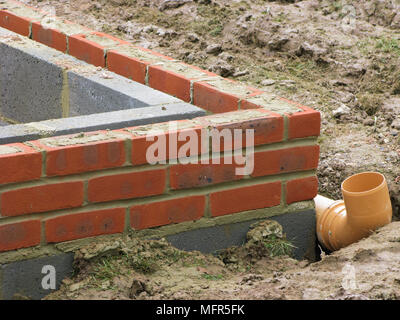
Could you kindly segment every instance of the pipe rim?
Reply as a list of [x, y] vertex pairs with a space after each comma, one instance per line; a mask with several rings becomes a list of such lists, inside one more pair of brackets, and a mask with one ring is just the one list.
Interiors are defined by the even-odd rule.
[[[384, 175], [378, 172], [368, 171], [364, 172], [363, 172], [355, 174], [347, 178], [342, 182], [341, 187], [342, 193], [345, 193], [349, 195], [356, 196], [363, 196], [368, 195], [377, 191], [385, 187], [386, 185], [386, 179]], [[381, 183], [379, 184], [375, 187], [374, 188], [363, 191], [356, 192], [347, 190], [344, 186], [351, 180], [355, 179], [360, 176], [362, 175], [366, 175], [367, 174], [372, 174], [381, 177], [382, 179]]]

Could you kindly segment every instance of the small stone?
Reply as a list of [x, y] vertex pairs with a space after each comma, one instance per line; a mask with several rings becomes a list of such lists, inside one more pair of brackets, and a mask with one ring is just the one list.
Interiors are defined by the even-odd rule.
[[374, 119], [370, 118], [368, 118], [364, 120], [363, 123], [365, 125], [370, 126], [374, 125], [375, 122]]
[[196, 34], [192, 33], [190, 35], [189, 33], [187, 37], [190, 42], [198, 42], [199, 40], [199, 38]]
[[359, 63], [355, 63], [346, 67], [346, 76], [360, 77], [361, 75], [365, 74], [366, 70], [366, 68], [363, 64]]
[[166, 35], [166, 31], [160, 28], [156, 30], [156, 34], [159, 36], [164, 37]]
[[206, 51], [207, 54], [213, 54], [215, 55], [221, 52], [222, 50], [222, 46], [219, 44], [214, 44], [207, 46]]
[[164, 0], [166, 1], [162, 2], [159, 8], [160, 11], [163, 11], [169, 9], [177, 8], [187, 3], [193, 1], [191, 0]]
[[262, 86], [270, 86], [276, 83], [276, 81], [271, 79], [264, 79], [266, 80], [262, 80], [261, 83]]
[[282, 80], [281, 79], [280, 84], [287, 85], [294, 85], [296, 82], [294, 80], [290, 80], [288, 79], [286, 80]]
[[400, 119], [396, 119], [392, 122], [391, 126], [392, 128], [400, 130]]
[[235, 68], [231, 65], [225, 62], [220, 60], [216, 64], [211, 66], [209, 69], [209, 71], [216, 73], [223, 77], [227, 77], [233, 75], [235, 71]]
[[289, 39], [285, 37], [281, 37], [279, 38], [278, 38], [268, 41], [268, 45], [269, 49], [276, 51], [280, 51], [285, 44], [289, 41]]
[[195, 54], [191, 53], [185, 57], [185, 61], [188, 63], [193, 63], [191, 62], [195, 61], [196, 57]]
[[291, 89], [295, 87], [296, 83], [294, 80], [281, 80], [280, 82], [279, 80], [279, 85], [288, 89]]
[[296, 53], [299, 56], [305, 55], [316, 56], [325, 55], [327, 52], [327, 50], [316, 45], [312, 45], [306, 42], [305, 42], [301, 44]]
[[336, 118], [338, 118], [342, 116], [342, 115], [346, 115], [350, 114], [350, 108], [344, 105], [341, 105], [341, 106], [333, 111], [333, 116]]
[[339, 98], [342, 103], [347, 103], [351, 102], [354, 98], [353, 94], [352, 94], [348, 92], [340, 92], [339, 94]]
[[136, 297], [143, 292], [145, 292], [145, 284], [143, 281], [134, 279], [131, 286], [129, 293], [129, 297], [131, 298], [135, 298]]
[[155, 27], [151, 25], [149, 26], [147, 26], [143, 28], [143, 32], [145, 33], [149, 33], [154, 31], [155, 29]]
[[103, 72], [105, 73], [102, 73], [101, 77], [105, 79], [113, 79], [114, 77], [110, 74]]
[[245, 71], [239, 71], [234, 73], [233, 76], [234, 77], [239, 77], [249, 74], [249, 71], [247, 70], [243, 70]]
[[71, 292], [76, 291], [80, 289], [86, 285], [86, 281], [85, 280], [77, 283], [73, 283], [75, 284], [70, 285], [69, 289]]
[[120, 24], [117, 26], [117, 30], [124, 33], [128, 33], [128, 27], [125, 25]]
[[224, 52], [220, 53], [218, 56], [219, 58], [228, 62], [231, 62], [232, 61], [234, 57], [228, 53]]

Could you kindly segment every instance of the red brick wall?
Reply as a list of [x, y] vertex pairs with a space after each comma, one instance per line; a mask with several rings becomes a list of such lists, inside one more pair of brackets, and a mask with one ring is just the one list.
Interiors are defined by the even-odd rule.
[[[0, 155], [0, 164], [7, 169], [1, 177], [0, 192], [0, 250], [7, 250], [47, 243], [71, 240], [96, 235], [122, 232], [129, 228], [140, 229], [231, 214], [239, 212], [288, 204], [299, 201], [312, 199], [316, 194], [318, 184], [314, 171], [318, 164], [319, 147], [314, 140], [292, 140], [284, 137], [284, 131], [289, 128], [275, 126], [277, 132], [265, 131], [255, 140], [254, 171], [246, 176], [238, 176], [234, 170], [241, 166], [233, 161], [224, 161], [222, 149], [215, 151], [215, 145], [210, 144], [210, 150], [214, 148], [213, 157], [219, 157], [217, 151], [221, 151], [220, 163], [193, 164], [172, 163], [152, 165], [136, 161], [134, 154], [147, 152], [138, 141], [145, 141], [146, 136], [137, 134], [139, 127], [106, 132], [101, 131], [80, 135], [48, 138], [37, 141], [0, 146], [0, 154], [3, 147], [12, 148], [17, 152]], [[214, 127], [213, 120], [217, 116], [209, 116], [185, 121], [185, 132], [191, 124], [200, 133], [199, 124], [206, 130]], [[261, 110], [245, 121], [254, 125], [276, 115]], [[246, 114], [247, 110], [226, 114], [230, 129], [243, 129], [243, 121], [229, 122], [229, 115]], [[101, 140], [89, 143], [80, 140], [92, 135], [99, 135]], [[63, 143], [70, 137], [75, 144], [66, 146], [57, 146], [57, 141], [62, 138]], [[268, 143], [269, 134], [281, 137], [279, 142]], [[198, 150], [209, 151], [200, 146], [187, 156], [202, 154]], [[306, 174], [305, 178], [295, 178], [300, 171]], [[163, 134], [167, 138], [171, 133], [167, 131]]]
[[[317, 193], [318, 182], [315, 176], [319, 155], [319, 148], [314, 139], [320, 132], [320, 116], [318, 112], [285, 99], [279, 100], [297, 108], [297, 112], [270, 113], [267, 106], [255, 103], [250, 99], [265, 94], [259, 90], [188, 65], [143, 48], [138, 48], [110, 36], [82, 28], [83, 33], [70, 35], [62, 30], [46, 29], [32, 17], [20, 17], [6, 10], [0, 10], [0, 26], [91, 63], [143, 83], [192, 103], [216, 114], [191, 120], [180, 121], [186, 127], [175, 132], [164, 132], [165, 137], [182, 132], [197, 133], [199, 146], [189, 154], [193, 157], [212, 150], [212, 157], [221, 157], [221, 164], [191, 164], [171, 163], [152, 165], [147, 163], [145, 154], [152, 141], [146, 141], [146, 136], [138, 134], [138, 128], [93, 132], [81, 136], [75, 135], [69, 137], [76, 142], [69, 145], [57, 145], [58, 137], [8, 145], [0, 148], [0, 252], [9, 250], [106, 234], [125, 232], [130, 228], [137, 230], [214, 217], [252, 210], [280, 206], [284, 207], [291, 203], [312, 199]], [[245, 176], [238, 176], [234, 171], [241, 165], [224, 162], [220, 153], [224, 150], [224, 145], [212, 144], [208, 147], [199, 135], [202, 130], [213, 130], [254, 129], [254, 172]], [[105, 46], [95, 38], [105, 37], [115, 44]], [[85, 142], [85, 137], [94, 135], [102, 136], [96, 142]], [[173, 160], [176, 156], [167, 155], [166, 159]], [[166, 63], [153, 66], [154, 61]], [[186, 142], [180, 140], [178, 148]]]

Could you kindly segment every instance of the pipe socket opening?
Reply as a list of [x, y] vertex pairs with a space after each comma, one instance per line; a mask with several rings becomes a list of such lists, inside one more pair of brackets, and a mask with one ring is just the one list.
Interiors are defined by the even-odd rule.
[[371, 192], [381, 187], [385, 184], [385, 179], [383, 175], [379, 173], [375, 172], [363, 172], [365, 173], [360, 173], [349, 177], [343, 181], [342, 186], [342, 191], [348, 193], [359, 194], [363, 194]]
[[320, 196], [315, 197], [317, 228], [317, 235], [320, 242], [325, 248], [331, 251], [337, 250], [355, 242], [367, 236], [373, 231], [380, 227], [390, 223], [392, 216], [392, 210], [389, 193], [386, 180], [382, 174], [375, 172], [364, 172], [348, 177], [341, 185], [343, 201], [336, 201]]

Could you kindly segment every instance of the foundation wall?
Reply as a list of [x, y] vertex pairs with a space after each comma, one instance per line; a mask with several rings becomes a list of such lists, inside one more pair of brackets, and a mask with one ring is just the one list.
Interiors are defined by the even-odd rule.
[[[93, 31], [54, 17], [51, 25], [43, 26], [46, 14], [8, 0], [0, 12], [0, 26], [25, 36], [97, 66], [105, 67], [111, 71], [195, 105], [207, 111], [209, 115], [180, 121], [176, 129], [172, 129], [168, 123], [133, 127], [48, 138], [0, 146], [0, 251], [9, 251], [21, 248], [45, 246], [49, 244], [108, 234], [130, 232], [149, 235], [173, 233], [205, 227], [211, 224], [225, 224], [272, 216], [301, 210], [296, 204], [305, 204], [309, 208], [318, 188], [316, 173], [319, 156], [319, 147], [316, 140], [320, 130], [320, 113], [307, 107], [183, 63], [143, 48], [139, 48], [105, 34]], [[247, 128], [254, 130], [254, 170], [245, 176], [237, 175], [235, 171], [240, 165], [222, 159], [224, 150], [235, 148], [233, 144], [227, 146], [201, 134], [212, 130], [232, 132], [238, 129], [245, 137]], [[172, 145], [180, 135], [178, 150], [190, 141], [197, 141], [197, 147], [182, 154], [171, 152], [164, 157], [167, 163], [154, 165], [147, 163], [146, 154], [154, 142], [146, 139], [153, 129], [163, 129], [158, 138]], [[208, 154], [212, 159], [221, 158], [220, 164], [212, 163], [182, 164], [177, 158], [195, 158], [202, 154]], [[241, 152], [246, 153], [245, 140]]]

